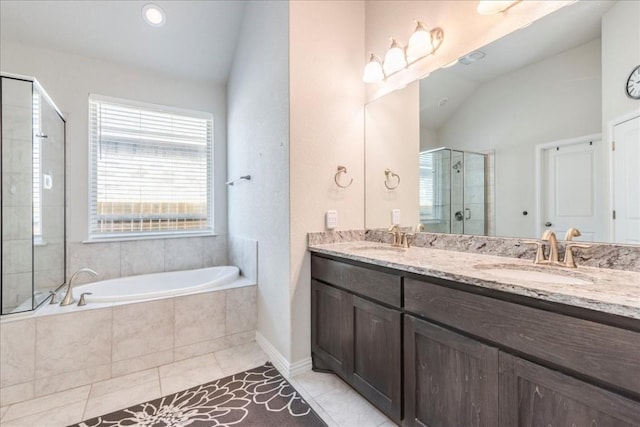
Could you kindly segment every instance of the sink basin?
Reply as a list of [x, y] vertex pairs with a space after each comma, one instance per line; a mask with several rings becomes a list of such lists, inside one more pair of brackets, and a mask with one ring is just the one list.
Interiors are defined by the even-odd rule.
[[494, 265], [476, 265], [475, 268], [486, 272], [498, 278], [522, 281], [562, 285], [588, 285], [593, 283], [589, 277], [576, 272], [570, 271], [558, 270], [551, 267], [528, 266], [504, 264], [498, 264]]
[[384, 253], [384, 252], [396, 254], [403, 253], [407, 250], [401, 247], [394, 247], [394, 246], [379, 244], [381, 245], [376, 245], [358, 246], [350, 248], [350, 250], [358, 252], [371, 252]]

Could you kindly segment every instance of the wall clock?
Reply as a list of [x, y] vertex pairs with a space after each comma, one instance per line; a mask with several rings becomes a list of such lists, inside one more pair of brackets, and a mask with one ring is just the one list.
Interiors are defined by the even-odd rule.
[[640, 66], [637, 66], [630, 74], [626, 84], [626, 92], [629, 97], [633, 99], [640, 99]]

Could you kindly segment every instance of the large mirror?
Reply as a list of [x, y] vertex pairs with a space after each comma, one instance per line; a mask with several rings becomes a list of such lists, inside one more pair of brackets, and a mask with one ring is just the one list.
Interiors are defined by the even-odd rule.
[[[402, 226], [424, 226], [425, 231], [515, 237], [539, 237], [544, 230], [551, 229], [561, 237], [568, 228], [577, 227], [582, 232], [581, 240], [640, 244], [640, 102], [625, 95], [626, 78], [640, 61], [640, 18], [638, 2], [576, 2], [461, 58], [458, 62], [402, 89], [372, 101], [366, 107], [366, 165], [365, 224], [367, 228], [390, 227], [393, 209], [400, 210]], [[610, 141], [616, 138], [616, 151], [611, 151]], [[395, 175], [384, 175], [390, 169]]]

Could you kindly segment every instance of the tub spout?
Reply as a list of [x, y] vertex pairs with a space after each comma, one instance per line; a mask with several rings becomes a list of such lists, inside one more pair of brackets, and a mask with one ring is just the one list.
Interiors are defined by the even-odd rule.
[[63, 306], [69, 305], [75, 302], [75, 299], [73, 298], [72, 287], [73, 282], [77, 275], [81, 273], [87, 273], [95, 277], [99, 274], [93, 270], [89, 268], [82, 268], [74, 273], [69, 280], [67, 286], [66, 294], [60, 305]]

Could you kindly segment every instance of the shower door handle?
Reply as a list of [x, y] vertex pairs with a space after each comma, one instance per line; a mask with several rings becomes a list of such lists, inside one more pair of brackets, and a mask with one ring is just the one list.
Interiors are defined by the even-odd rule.
[[470, 208], [465, 208], [465, 214], [466, 214], [464, 219], [466, 220], [470, 220], [471, 218], [471, 212]]

